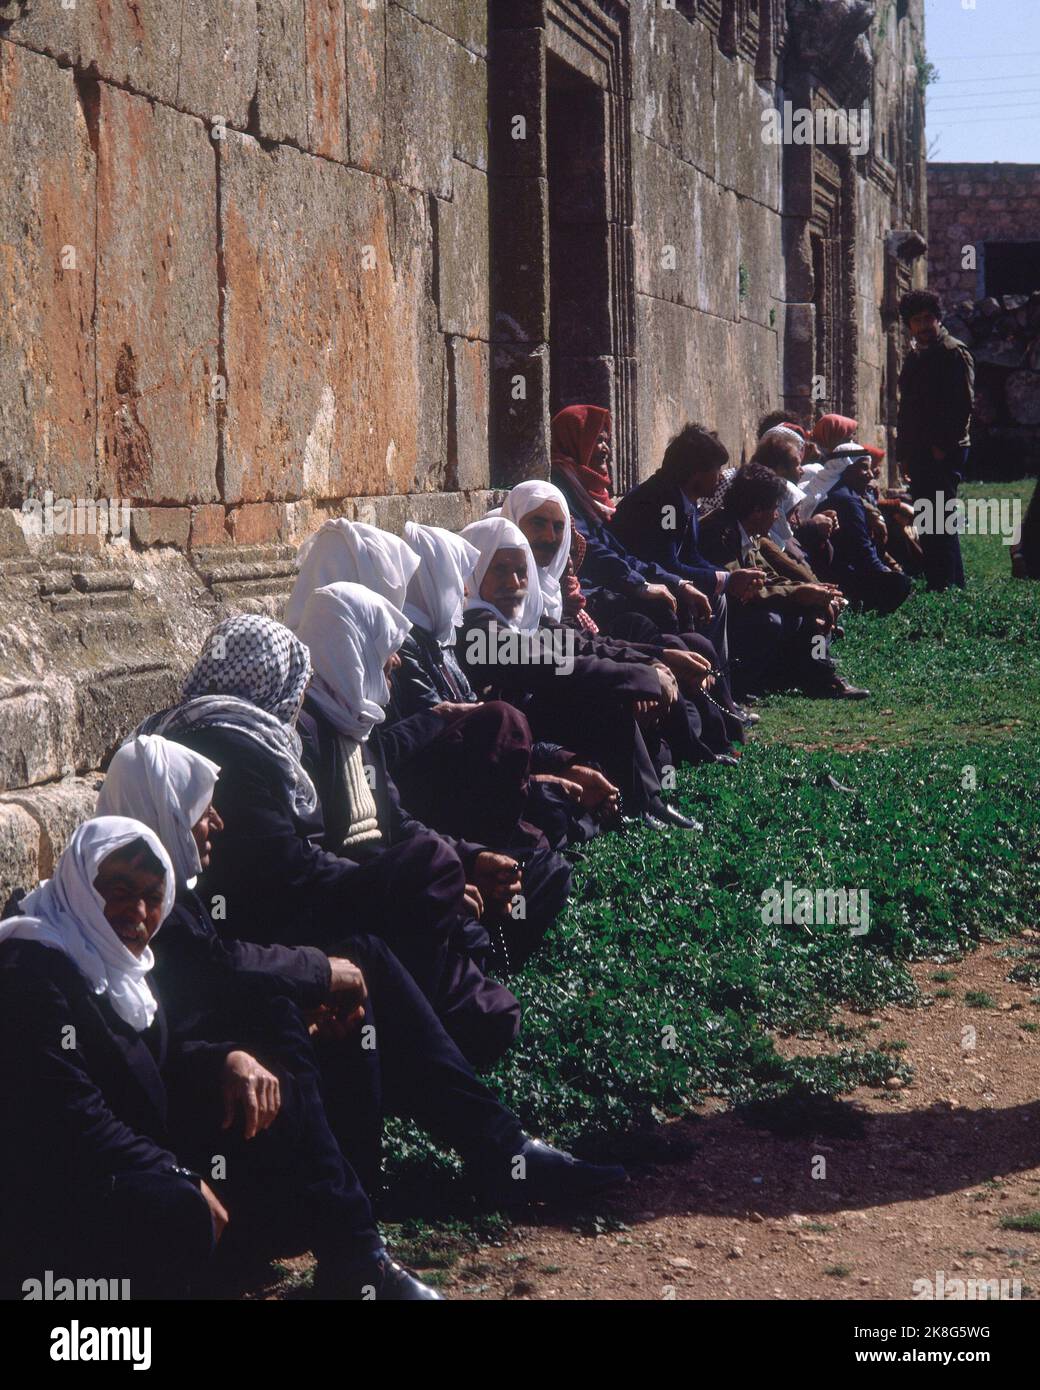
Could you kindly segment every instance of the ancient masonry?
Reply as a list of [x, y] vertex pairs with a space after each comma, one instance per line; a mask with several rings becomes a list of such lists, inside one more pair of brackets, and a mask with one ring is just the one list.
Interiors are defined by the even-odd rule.
[[[888, 428], [902, 347], [894, 312], [899, 291], [924, 280], [923, 0], [222, 0], [0, 0], [0, 750], [0, 892], [47, 874], [72, 825], [92, 807], [97, 770], [142, 715], [170, 701], [208, 626], [231, 607], [278, 612], [294, 570], [294, 545], [329, 515], [365, 516], [398, 530], [408, 516], [456, 526], [481, 513], [494, 489], [547, 471], [548, 418], [561, 404], [591, 399], [615, 410], [621, 485], [651, 471], [669, 435], [689, 417], [715, 425], [736, 459], [747, 453], [755, 419], [767, 409], [819, 404], [857, 416], [873, 440]], [[870, 112], [865, 143], [768, 143], [762, 117], [785, 109]], [[103, 500], [107, 534], [90, 523]]]

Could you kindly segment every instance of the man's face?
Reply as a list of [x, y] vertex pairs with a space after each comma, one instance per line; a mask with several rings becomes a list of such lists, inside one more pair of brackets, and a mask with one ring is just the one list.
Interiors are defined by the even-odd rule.
[[699, 469], [692, 473], [685, 483], [681, 485], [681, 489], [687, 499], [694, 502], [702, 498], [711, 496], [720, 485], [722, 473], [722, 464]]
[[743, 520], [744, 528], [750, 536], [766, 536], [779, 517], [779, 504], [772, 505], [756, 508]]
[[592, 453], [592, 464], [602, 469], [609, 467], [612, 456], [611, 440], [608, 432], [604, 430], [598, 434]]
[[783, 439], [782, 444], [784, 451], [784, 458], [782, 463], [778, 463], [774, 471], [781, 477], [795, 484], [802, 476], [802, 463], [803, 449], [792, 440]]
[[914, 315], [909, 321], [908, 327], [913, 338], [921, 345], [928, 345], [936, 341], [939, 325], [939, 319], [929, 311]]
[[864, 494], [873, 479], [873, 467], [872, 460], [866, 458], [857, 460], [846, 470], [845, 477], [852, 489], [859, 494]]
[[195, 842], [201, 866], [204, 871], [209, 866], [211, 859], [211, 837], [223, 830], [224, 824], [212, 802], [192, 828], [192, 835]]
[[123, 851], [117, 850], [102, 860], [93, 885], [104, 901], [104, 913], [115, 934], [135, 957], [141, 956], [155, 932], [161, 924], [164, 895], [164, 877], [143, 867], [143, 855], [132, 861]]
[[557, 556], [563, 542], [566, 525], [566, 518], [560, 505], [551, 499], [547, 499], [523, 518], [519, 525], [530, 545], [536, 561], [540, 568], [547, 568]]
[[503, 547], [496, 552], [480, 586], [479, 596], [493, 605], [508, 619], [515, 619], [522, 608], [528, 586], [526, 552], [518, 547]]
[[392, 692], [391, 679], [393, 672], [399, 668], [401, 664], [401, 658], [399, 652], [394, 652], [389, 656], [384, 664], [383, 672], [387, 687], [388, 692]]

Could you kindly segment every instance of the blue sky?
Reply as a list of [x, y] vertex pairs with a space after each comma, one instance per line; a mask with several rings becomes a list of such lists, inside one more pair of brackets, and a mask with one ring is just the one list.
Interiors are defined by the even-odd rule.
[[927, 131], [930, 159], [947, 162], [959, 161], [1040, 163], [1040, 0], [976, 0], [970, 9], [971, 0], [926, 0], [926, 55], [940, 73], [940, 80], [928, 88]]

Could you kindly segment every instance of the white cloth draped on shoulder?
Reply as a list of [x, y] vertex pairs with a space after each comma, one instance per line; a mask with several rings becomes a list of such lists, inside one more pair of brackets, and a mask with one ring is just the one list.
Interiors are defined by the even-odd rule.
[[130, 817], [143, 823], [156, 833], [171, 858], [178, 887], [192, 887], [202, 868], [192, 830], [211, 802], [220, 767], [205, 756], [158, 735], [137, 735], [121, 746], [113, 757], [97, 801], [96, 814]]
[[801, 489], [805, 495], [805, 499], [798, 508], [798, 518], [803, 524], [810, 519], [821, 502], [840, 479], [850, 464], [860, 457], [870, 457], [859, 443], [851, 441], [840, 446], [824, 458], [822, 469], [801, 481]]
[[561, 509], [564, 525], [564, 530], [560, 545], [550, 565], [537, 567], [545, 616], [558, 623], [562, 619], [563, 607], [560, 581], [569, 559], [571, 544], [571, 522], [567, 500], [561, 490], [548, 481], [535, 479], [522, 482], [511, 489], [500, 508], [490, 512], [489, 516], [501, 515], [518, 526], [527, 515], [547, 502], [553, 502]]
[[313, 535], [303, 542], [299, 550], [299, 573], [286, 609], [285, 624], [296, 631], [308, 598], [317, 589], [342, 582], [362, 585], [383, 597], [399, 610], [403, 608], [410, 580], [419, 566], [419, 557], [406, 541], [371, 524], [339, 518], [327, 522]]
[[[520, 631], [532, 631], [538, 628], [543, 609], [543, 601], [538, 579], [538, 570], [526, 538], [515, 524], [503, 516], [485, 518], [472, 523], [463, 529], [461, 536], [479, 550], [479, 557], [474, 572], [471, 589], [465, 605], [465, 610], [484, 609], [492, 613], [501, 625]], [[515, 619], [508, 618], [492, 603], [480, 597], [480, 590], [492, 561], [500, 549], [523, 549], [527, 563], [527, 591], [519, 613]]]
[[451, 646], [455, 639], [455, 629], [461, 625], [466, 585], [479, 558], [477, 550], [462, 537], [443, 528], [408, 522], [405, 528], [406, 539], [419, 558], [419, 566], [409, 582], [403, 612], [412, 623], [430, 633], [440, 646]]
[[88, 820], [77, 828], [56, 864], [52, 878], [43, 882], [23, 899], [19, 915], [0, 922], [0, 941], [15, 939], [34, 941], [67, 954], [96, 995], [106, 994], [117, 1015], [139, 1032], [151, 1025], [158, 1006], [146, 979], [155, 962], [150, 946], [138, 958], [123, 944], [106, 918], [104, 900], [94, 886], [101, 863], [115, 851], [136, 840], [143, 839], [163, 867], [164, 879], [160, 924], [169, 914], [175, 897], [174, 873], [170, 858], [156, 834], [146, 825], [129, 817], [103, 816]]
[[366, 741], [374, 727], [383, 722], [390, 693], [383, 670], [389, 657], [399, 650], [412, 625], [400, 610], [370, 589], [354, 583], [335, 583], [316, 590], [308, 599], [300, 619], [298, 635], [308, 648], [314, 673], [310, 690], [311, 697], [338, 731], [360, 742]]

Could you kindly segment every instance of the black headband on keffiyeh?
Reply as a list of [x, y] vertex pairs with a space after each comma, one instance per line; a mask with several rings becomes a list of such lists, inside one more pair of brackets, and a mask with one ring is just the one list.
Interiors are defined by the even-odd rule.
[[209, 635], [200, 656], [184, 682], [181, 703], [142, 722], [135, 734], [156, 734], [172, 738], [191, 729], [217, 726], [239, 730], [264, 747], [280, 765], [291, 804], [298, 814], [310, 814], [317, 807], [317, 793], [301, 762], [302, 745], [293, 725], [312, 672], [308, 649], [287, 627], [263, 615], [242, 614], [231, 617], [218, 624]]

